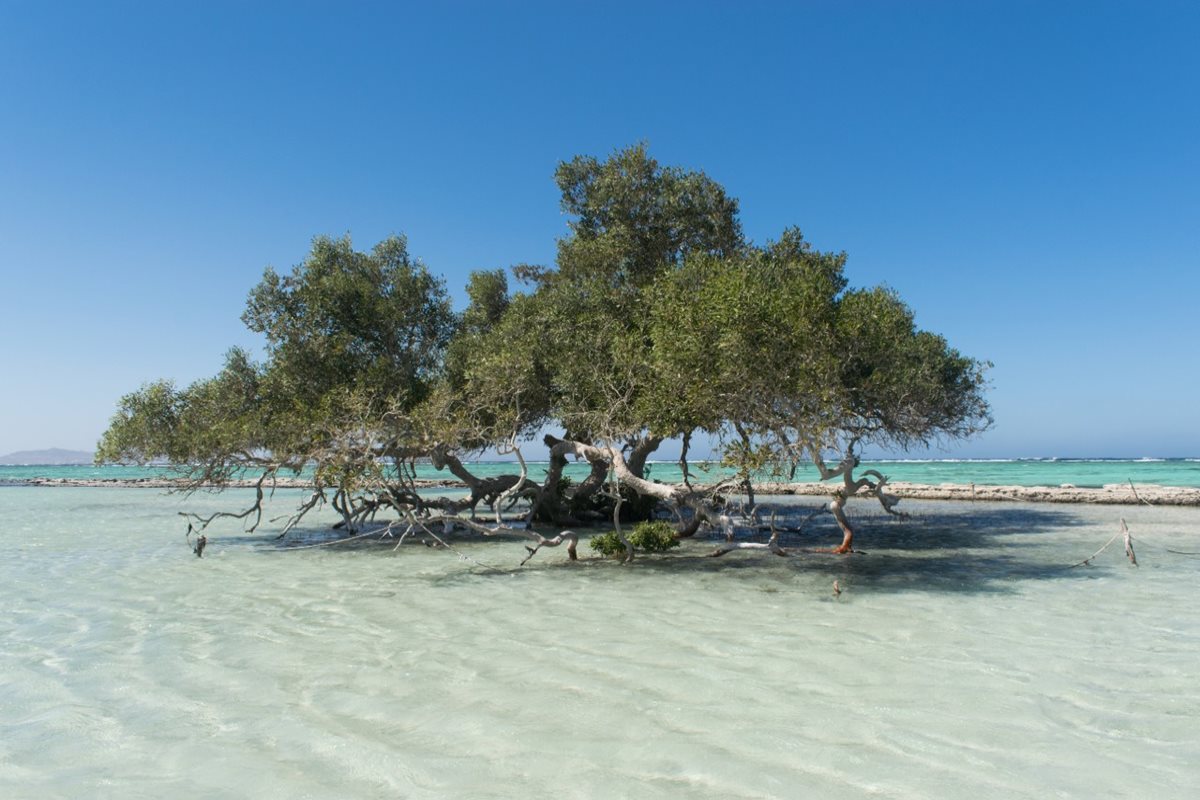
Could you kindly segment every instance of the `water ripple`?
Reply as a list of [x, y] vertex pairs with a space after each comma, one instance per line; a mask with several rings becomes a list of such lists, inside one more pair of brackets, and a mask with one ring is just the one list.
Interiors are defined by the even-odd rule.
[[[140, 491], [6, 488], [0, 499], [10, 557], [0, 562], [0, 796], [637, 797], [954, 796], [1191, 796], [1200, 789], [1195, 658], [1200, 649], [1196, 562], [1149, 549], [1135, 570], [1116, 552], [1090, 568], [1066, 569], [1113, 534], [1114, 509], [914, 503], [918, 518], [902, 524], [867, 515], [860, 536], [866, 555], [844, 558], [807, 553], [787, 560], [741, 552], [707, 559], [711, 542], [690, 542], [673, 555], [624, 567], [592, 559], [570, 566], [553, 550], [519, 571], [520, 542], [461, 542], [463, 552], [505, 571], [488, 571], [440, 550], [384, 545], [291, 552], [233, 528], [215, 532], [206, 559], [194, 559], [172, 526], [176, 500]], [[1195, 509], [1124, 510], [1136, 538], [1198, 550]], [[801, 550], [823, 544], [837, 532], [821, 527], [788, 545]]]

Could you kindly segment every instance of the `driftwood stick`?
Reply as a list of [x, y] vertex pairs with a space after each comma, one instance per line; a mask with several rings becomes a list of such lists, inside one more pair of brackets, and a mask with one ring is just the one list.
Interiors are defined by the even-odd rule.
[[1067, 568], [1072, 568], [1087, 565], [1114, 542], [1118, 537], [1123, 538], [1126, 555], [1134, 566], [1137, 566], [1136, 556], [1135, 556], [1132, 545], [1132, 539], [1125, 521], [1122, 517], [1120, 521], [1121, 525], [1119, 531], [1115, 533], [1108, 541], [1089, 557], [1077, 563], [1071, 565]]
[[1136, 489], [1132, 481], [1132, 479], [1128, 479], [1128, 482], [1135, 498], [1139, 502], [1148, 506], [1152, 506], [1153, 504], [1141, 498]]
[[1132, 538], [1130, 534], [1124, 518], [1121, 518], [1121, 529], [1123, 534], [1125, 551], [1126, 555], [1132, 564], [1136, 567], [1138, 563], [1132, 545]]

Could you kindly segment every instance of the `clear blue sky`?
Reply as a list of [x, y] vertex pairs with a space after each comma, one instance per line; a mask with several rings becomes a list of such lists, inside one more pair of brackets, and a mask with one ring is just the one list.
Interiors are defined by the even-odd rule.
[[943, 453], [948, 456], [1200, 455], [1200, 357], [1200, 3], [956, 2], [680, 3], [65, 3], [0, 0], [0, 452], [47, 447], [91, 449], [121, 395], [158, 376], [186, 383], [216, 371], [229, 345], [256, 345], [239, 321], [245, 295], [267, 265], [288, 269], [302, 258], [313, 235], [349, 233], [363, 249], [397, 231], [460, 298], [468, 270], [553, 260], [554, 239], [566, 229], [551, 176], [558, 160], [646, 141], [660, 162], [704, 170], [740, 199], [746, 233], [760, 242], [795, 223], [822, 249], [847, 250], [852, 283], [893, 285], [915, 310], [919, 321], [970, 355], [993, 361], [995, 430]]

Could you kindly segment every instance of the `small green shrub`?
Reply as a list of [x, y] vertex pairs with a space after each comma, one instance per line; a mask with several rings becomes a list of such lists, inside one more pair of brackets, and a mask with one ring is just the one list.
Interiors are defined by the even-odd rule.
[[630, 537], [630, 541], [636, 549], [649, 553], [665, 552], [671, 548], [678, 547], [680, 543], [676, 535], [675, 527], [669, 522], [662, 520], [646, 521], [636, 524]]
[[615, 531], [609, 531], [593, 537], [590, 541], [590, 547], [605, 556], [613, 556], [624, 553], [625, 549]]
[[[676, 537], [674, 527], [668, 522], [660, 520], [637, 523], [628, 537], [630, 544], [638, 551], [649, 553], [661, 553], [680, 545], [679, 541]], [[609, 531], [591, 538], [589, 546], [606, 556], [624, 555], [626, 549], [615, 531]]]

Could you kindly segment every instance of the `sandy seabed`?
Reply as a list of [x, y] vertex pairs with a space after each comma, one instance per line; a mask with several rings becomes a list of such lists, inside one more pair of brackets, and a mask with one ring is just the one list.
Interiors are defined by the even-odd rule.
[[[872, 501], [861, 501], [860, 553], [835, 557], [812, 548], [841, 540], [833, 519], [817, 516], [805, 532], [785, 534], [796, 558], [751, 549], [711, 559], [717, 531], [626, 567], [585, 550], [574, 563], [559, 548], [527, 562], [524, 539], [460, 536], [452, 551], [372, 536], [332, 547], [336, 514], [326, 506], [293, 536], [244, 532], [241, 520], [216, 521], [202, 560], [187, 547], [178, 497], [155, 490], [21, 486], [0, 489], [0, 798], [426, 798], [808, 798], [1143, 798], [1189, 800], [1200, 797], [1200, 684], [1197, 680], [1200, 528], [1195, 508], [905, 500], [916, 523], [889, 518]], [[820, 498], [773, 497], [799, 521]], [[1132, 531], [1140, 565], [1131, 564], [1117, 535], [1121, 516]], [[193, 510], [209, 510], [233, 498], [198, 496], [187, 502]], [[264, 515], [290, 511], [299, 492], [292, 489]]]

